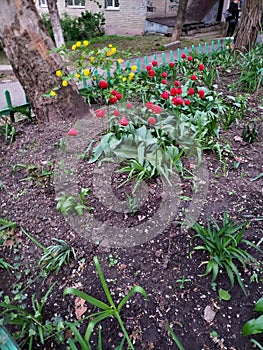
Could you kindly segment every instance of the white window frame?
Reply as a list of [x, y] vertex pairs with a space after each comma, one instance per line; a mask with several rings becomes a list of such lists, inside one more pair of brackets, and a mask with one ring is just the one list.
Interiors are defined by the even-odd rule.
[[[105, 0], [105, 9], [108, 10], [119, 10], [119, 0]], [[118, 6], [115, 5], [118, 3]], [[109, 4], [110, 2], [110, 6]]]
[[47, 1], [45, 0], [39, 0], [39, 5], [41, 8], [46, 7], [47, 7]]
[[[71, 8], [85, 8], [85, 6], [86, 0], [66, 0], [66, 7]], [[84, 3], [84, 5], [75, 4], [75, 1], [83, 1]], [[71, 4], [69, 4], [69, 1], [73, 3]]]

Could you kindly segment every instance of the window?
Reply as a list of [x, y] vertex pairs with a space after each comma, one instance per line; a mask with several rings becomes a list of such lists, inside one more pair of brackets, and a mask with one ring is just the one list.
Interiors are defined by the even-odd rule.
[[105, 0], [105, 7], [106, 9], [115, 10], [117, 9], [118, 11], [119, 7], [119, 0]]
[[47, 1], [45, 0], [39, 0], [39, 6], [42, 7], [47, 7]]
[[85, 7], [85, 0], [66, 0], [65, 3], [66, 7]]

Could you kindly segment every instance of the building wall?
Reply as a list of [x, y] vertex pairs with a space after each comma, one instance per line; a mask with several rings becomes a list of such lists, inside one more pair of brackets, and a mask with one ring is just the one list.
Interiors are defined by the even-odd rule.
[[[71, 7], [65, 7], [65, 0], [57, 0], [58, 9], [60, 14], [66, 13], [72, 16], [79, 16], [83, 11], [87, 10], [91, 12], [103, 12], [106, 20], [105, 29], [106, 34], [131, 35], [141, 35], [144, 33], [145, 21], [147, 9], [147, 0], [119, 0], [119, 9], [105, 9], [105, 0], [98, 0], [101, 6], [101, 8], [98, 7], [98, 5], [91, 1], [86, 0], [85, 8], [79, 7], [75, 8]], [[36, 4], [38, 9], [40, 13], [48, 13], [47, 7], [40, 7], [38, 0], [36, 0]]]

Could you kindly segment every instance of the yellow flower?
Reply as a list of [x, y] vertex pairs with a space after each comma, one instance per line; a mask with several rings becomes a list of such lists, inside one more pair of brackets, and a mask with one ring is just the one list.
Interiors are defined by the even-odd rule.
[[75, 51], [77, 47], [76, 45], [72, 45], [72, 50]]
[[119, 59], [118, 60], [119, 63], [123, 63], [123, 59], [121, 58]]
[[81, 46], [81, 42], [79, 40], [77, 43], [76, 41], [76, 46], [79, 47]]
[[93, 57], [92, 55], [89, 60], [90, 60], [91, 63], [93, 63], [95, 59], [94, 55]]
[[95, 76], [93, 76], [93, 80], [96, 80], [98, 78]]
[[110, 49], [112, 50], [110, 50], [112, 54], [115, 54], [117, 50], [114, 46], [113, 48]]
[[51, 90], [50, 94], [53, 98], [54, 97], [57, 95], [55, 91], [53, 90]]
[[134, 66], [131, 66], [131, 70], [136, 71], [137, 70], [137, 66], [136, 65], [132, 65]]
[[57, 76], [60, 77], [62, 76], [62, 71], [61, 70], [57, 70], [56, 73]]
[[89, 45], [89, 41], [85, 40], [84, 39], [83, 44], [84, 46], [88, 46]]
[[64, 87], [68, 86], [68, 81], [64, 80], [62, 82], [62, 86], [64, 86]]
[[89, 76], [90, 74], [90, 70], [88, 69], [84, 69], [83, 74], [84, 72], [84, 76]]
[[112, 52], [111, 51], [107, 51], [106, 54], [107, 58], [108, 57], [112, 55]]
[[124, 82], [128, 79], [125, 77], [121, 79], [123, 80], [122, 81]]
[[131, 72], [129, 75], [129, 79], [132, 80], [135, 75], [135, 74]]
[[108, 44], [108, 47], [111, 48], [114, 46], [112, 44]]
[[78, 73], [77, 72], [75, 76], [78, 80], [79, 79], [81, 75]]

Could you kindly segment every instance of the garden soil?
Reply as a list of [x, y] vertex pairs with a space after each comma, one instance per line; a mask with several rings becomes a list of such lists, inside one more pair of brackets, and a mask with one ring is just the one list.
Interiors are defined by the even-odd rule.
[[[136, 350], [159, 350], [178, 349], [166, 329], [166, 322], [170, 325], [186, 350], [210, 350], [214, 349], [245, 350], [253, 349], [250, 338], [242, 336], [242, 327], [246, 321], [257, 316], [253, 309], [254, 304], [263, 294], [262, 276], [255, 266], [254, 271], [237, 264], [248, 295], [243, 293], [237, 282], [232, 289], [225, 271], [220, 270], [216, 288], [211, 287], [211, 275], [201, 276], [205, 271], [204, 262], [210, 258], [206, 252], [197, 251], [190, 255], [194, 246], [201, 241], [190, 241], [195, 233], [193, 229], [183, 230], [181, 224], [194, 195], [192, 179], [180, 177], [179, 187], [181, 199], [179, 207], [175, 210], [171, 207], [172, 220], [165, 229], [147, 242], [133, 247], [109, 248], [78, 234], [56, 208], [56, 193], [51, 177], [27, 179], [30, 172], [17, 164], [45, 166], [50, 162], [55, 164], [56, 160], [54, 156], [56, 147], [72, 126], [70, 122], [58, 123], [54, 126], [44, 126], [24, 120], [16, 123], [17, 136], [11, 145], [0, 135], [0, 158], [1, 202], [0, 217], [16, 222], [17, 228], [0, 249], [0, 256], [17, 268], [9, 270], [1, 269], [0, 288], [4, 294], [13, 298], [16, 290], [22, 295], [29, 311], [32, 311], [31, 296], [41, 299], [53, 282], [57, 282], [43, 309], [44, 321], [60, 315], [66, 321], [75, 321], [77, 312], [76, 297], [70, 296], [62, 297], [65, 287], [74, 287], [106, 302], [105, 296], [93, 260], [94, 256], [98, 257], [113, 298], [116, 303], [135, 285], [143, 287], [149, 296], [147, 301], [139, 294], [135, 294], [121, 311], [122, 318]], [[221, 162], [217, 153], [209, 151], [204, 153], [208, 171], [208, 191], [202, 203], [202, 208], [198, 221], [203, 224], [211, 216], [220, 224], [225, 211], [236, 222], [250, 222], [244, 237], [255, 243], [262, 242], [263, 203], [262, 178], [255, 178], [263, 172], [262, 115], [262, 94], [249, 96], [249, 106], [245, 119], [232, 124], [229, 130], [222, 132], [222, 143], [231, 145], [232, 152], [224, 151]], [[90, 202], [97, 217], [102, 223], [110, 219], [112, 224], [120, 228], [139, 225], [141, 221], [146, 220], [160, 207], [162, 182], [157, 179], [149, 182], [149, 197], [145, 204], [132, 214], [112, 213], [110, 209], [102, 208], [97, 198], [91, 194]], [[55, 243], [53, 238], [64, 240], [75, 250], [77, 259], [71, 258], [69, 264], [64, 265], [58, 274], [53, 273], [40, 277], [42, 269], [38, 263], [43, 251], [24, 234], [21, 227], [46, 247]], [[123, 334], [115, 318], [102, 321], [103, 349], [114, 349], [120, 344]], [[85, 161], [81, 161], [76, 174], [78, 187], [92, 187], [92, 166]], [[258, 140], [252, 144], [242, 140], [242, 132], [247, 123], [256, 125], [258, 130]], [[66, 349], [66, 345], [49, 340], [43, 345], [38, 341], [34, 343], [33, 349]], [[116, 187], [120, 179], [117, 175], [112, 181], [116, 197], [124, 199], [130, 186]], [[228, 95], [228, 87], [233, 79], [233, 75], [225, 73], [219, 83], [221, 90]], [[230, 301], [220, 300], [218, 293], [219, 288], [230, 291], [231, 297]], [[87, 303], [82, 308], [84, 318], [97, 310]], [[92, 338], [92, 349], [97, 349], [97, 327]], [[261, 261], [262, 256], [250, 247], [250, 252]], [[79, 329], [83, 334], [87, 325], [86, 320]], [[258, 335], [253, 337], [263, 344], [263, 337]], [[185, 160], [185, 166], [191, 170], [191, 164]], [[64, 338], [70, 337], [71, 333], [67, 331]], [[208, 316], [203, 313], [210, 311]]]

